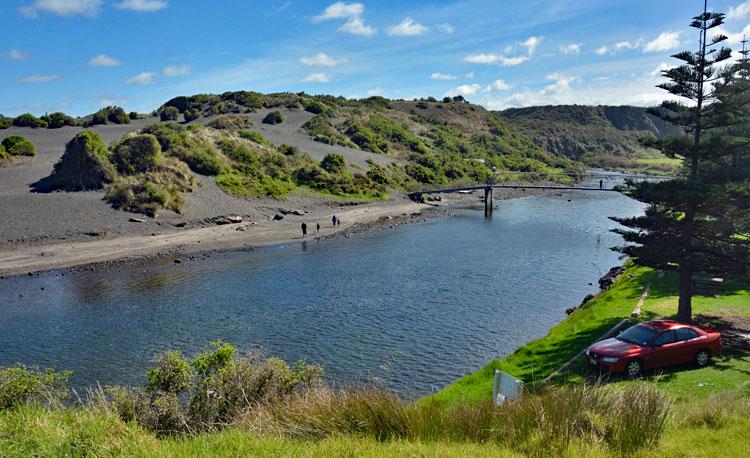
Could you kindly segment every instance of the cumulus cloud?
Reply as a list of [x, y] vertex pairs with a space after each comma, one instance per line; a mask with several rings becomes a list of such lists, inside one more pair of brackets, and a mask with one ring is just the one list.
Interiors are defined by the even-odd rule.
[[486, 86], [483, 90], [485, 92], [490, 92], [508, 90], [513, 87], [501, 79], [497, 79], [492, 83]]
[[564, 45], [559, 48], [561, 53], [564, 54], [580, 54], [582, 45], [581, 43], [569, 43], [571, 44]]
[[143, 72], [127, 80], [125, 84], [132, 85], [146, 85], [153, 84], [156, 79], [156, 74], [152, 72]]
[[643, 48], [643, 52], [654, 52], [667, 51], [676, 48], [681, 44], [679, 38], [681, 32], [668, 31], [660, 33], [654, 40], [647, 43]]
[[46, 74], [33, 74], [19, 79], [17, 82], [27, 84], [48, 83], [60, 79], [60, 76], [56, 75]]
[[66, 17], [80, 15], [91, 17], [95, 17], [98, 13], [102, 4], [102, 0], [37, 0], [30, 4], [22, 7], [18, 10], [27, 18], [34, 19], [38, 17], [40, 13], [49, 13]]
[[446, 74], [439, 72], [433, 72], [430, 77], [431, 79], [436, 80], [453, 80], [458, 79], [458, 76], [447, 74]]
[[452, 34], [454, 31], [454, 27], [447, 23], [443, 23], [435, 25], [436, 29], [441, 32], [447, 34]]
[[460, 85], [456, 87], [451, 89], [445, 93], [445, 96], [453, 97], [454, 96], [460, 95], [464, 97], [469, 97], [475, 95], [482, 89], [481, 85], [475, 83], [473, 84], [468, 84]]
[[331, 77], [328, 73], [313, 73], [304, 78], [302, 81], [306, 83], [326, 83], [330, 81]]
[[141, 12], [151, 12], [160, 10], [165, 8], [169, 5], [167, 0], [124, 0], [114, 5], [116, 8], [126, 10]]
[[123, 63], [119, 60], [111, 57], [105, 54], [99, 54], [91, 59], [88, 64], [89, 66], [94, 67], [114, 67], [119, 66]]
[[172, 65], [166, 66], [163, 70], [163, 75], [167, 77], [173, 77], [186, 76], [191, 73], [191, 67], [188, 65]]
[[750, 20], [750, 0], [748, 0], [741, 4], [730, 8], [727, 14], [727, 20], [739, 20], [746, 19]]
[[335, 59], [328, 55], [324, 53], [320, 52], [311, 56], [301, 58], [299, 62], [306, 66], [317, 66], [334, 67], [340, 64], [348, 63], [347, 59]]
[[636, 49], [640, 48], [643, 44], [643, 39], [640, 39], [635, 42], [627, 41], [623, 41], [616, 43], [612, 45], [606, 45], [596, 49], [595, 52], [598, 55], [612, 54], [616, 54], [624, 50], [629, 50]]
[[356, 35], [369, 37], [374, 35], [378, 32], [376, 28], [366, 25], [362, 16], [364, 12], [364, 5], [361, 3], [353, 3], [337, 2], [330, 5], [319, 15], [314, 17], [312, 21], [317, 22], [338, 19], [345, 19], [346, 21], [339, 29], [339, 31]]
[[387, 33], [391, 36], [416, 36], [423, 35], [429, 32], [429, 27], [425, 26], [419, 22], [415, 22], [412, 18], [407, 17], [402, 20], [402, 22], [394, 26], [389, 27]]
[[12, 60], [25, 60], [29, 58], [28, 54], [18, 49], [12, 49], [6, 53], [0, 54], [0, 58], [4, 58]]
[[[540, 37], [532, 36], [518, 44], [526, 49], [526, 55], [521, 55], [510, 57], [503, 54], [485, 53], [471, 54], [464, 57], [464, 62], [487, 65], [492, 64], [503, 66], [516, 66], [529, 60], [532, 56], [536, 48], [541, 41]], [[508, 45], [504, 49], [505, 54], [509, 53], [513, 50], [513, 46]]]

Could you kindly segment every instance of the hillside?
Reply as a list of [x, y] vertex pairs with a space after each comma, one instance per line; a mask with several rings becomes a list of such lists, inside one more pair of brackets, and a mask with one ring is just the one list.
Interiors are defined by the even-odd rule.
[[507, 109], [497, 114], [519, 128], [537, 144], [552, 154], [558, 154], [594, 166], [612, 168], [644, 169], [654, 172], [672, 171], [678, 162], [660, 156], [658, 152], [642, 145], [640, 139], [647, 137], [661, 138], [679, 132], [678, 128], [648, 113], [645, 108], [630, 106], [603, 106], [560, 105]]

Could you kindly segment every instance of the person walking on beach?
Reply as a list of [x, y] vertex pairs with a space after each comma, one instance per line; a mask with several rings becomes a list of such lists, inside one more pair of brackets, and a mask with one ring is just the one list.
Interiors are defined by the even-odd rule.
[[301, 226], [303, 237], [305, 237], [307, 233], [307, 227], [306, 223], [303, 222], [301, 225]]
[[600, 190], [603, 189], [603, 181], [601, 178], [599, 181], [599, 188]]
[[337, 226], [341, 227], [340, 226], [341, 221], [340, 218], [337, 218], [336, 222]]
[[337, 218], [336, 215], [333, 215], [332, 218], [332, 222], [334, 227], [336, 227], [337, 222]]
[[316, 223], [316, 234], [319, 233], [320, 229], [320, 223]]

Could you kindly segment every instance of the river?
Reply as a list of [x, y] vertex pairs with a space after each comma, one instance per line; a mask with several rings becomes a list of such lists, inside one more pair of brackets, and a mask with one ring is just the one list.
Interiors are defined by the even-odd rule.
[[499, 202], [490, 221], [479, 210], [467, 210], [457, 217], [434, 220], [352, 237], [269, 248], [260, 251], [216, 254], [204, 261], [127, 266], [99, 272], [56, 272], [0, 280], [0, 365], [19, 363], [73, 370], [71, 385], [80, 390], [95, 383], [142, 385], [153, 354], [172, 348], [190, 355], [208, 348], [208, 342], [222, 338], [244, 351], [260, 351], [292, 361], [302, 358], [323, 365], [329, 381], [339, 387], [376, 381], [411, 399], [431, 392], [544, 334], [565, 316], [565, 309], [579, 304], [586, 294], [598, 291], [597, 281], [610, 267], [623, 263], [610, 248], [622, 242], [610, 229], [616, 226], [608, 217], [642, 214], [643, 205], [619, 194], [572, 191], [559, 196], [536, 196]]

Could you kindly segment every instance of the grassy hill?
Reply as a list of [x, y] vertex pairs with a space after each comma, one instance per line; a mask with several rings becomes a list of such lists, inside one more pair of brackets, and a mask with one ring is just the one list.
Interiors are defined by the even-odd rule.
[[558, 106], [543, 106], [503, 110], [497, 114], [518, 127], [537, 144], [549, 152], [581, 161], [591, 166], [626, 169], [640, 169], [651, 172], [671, 172], [680, 163], [661, 156], [657, 151], [643, 146], [639, 140], [647, 136], [660, 138], [680, 132], [677, 128], [646, 112], [646, 108], [630, 106], [601, 106], [562, 105]]

